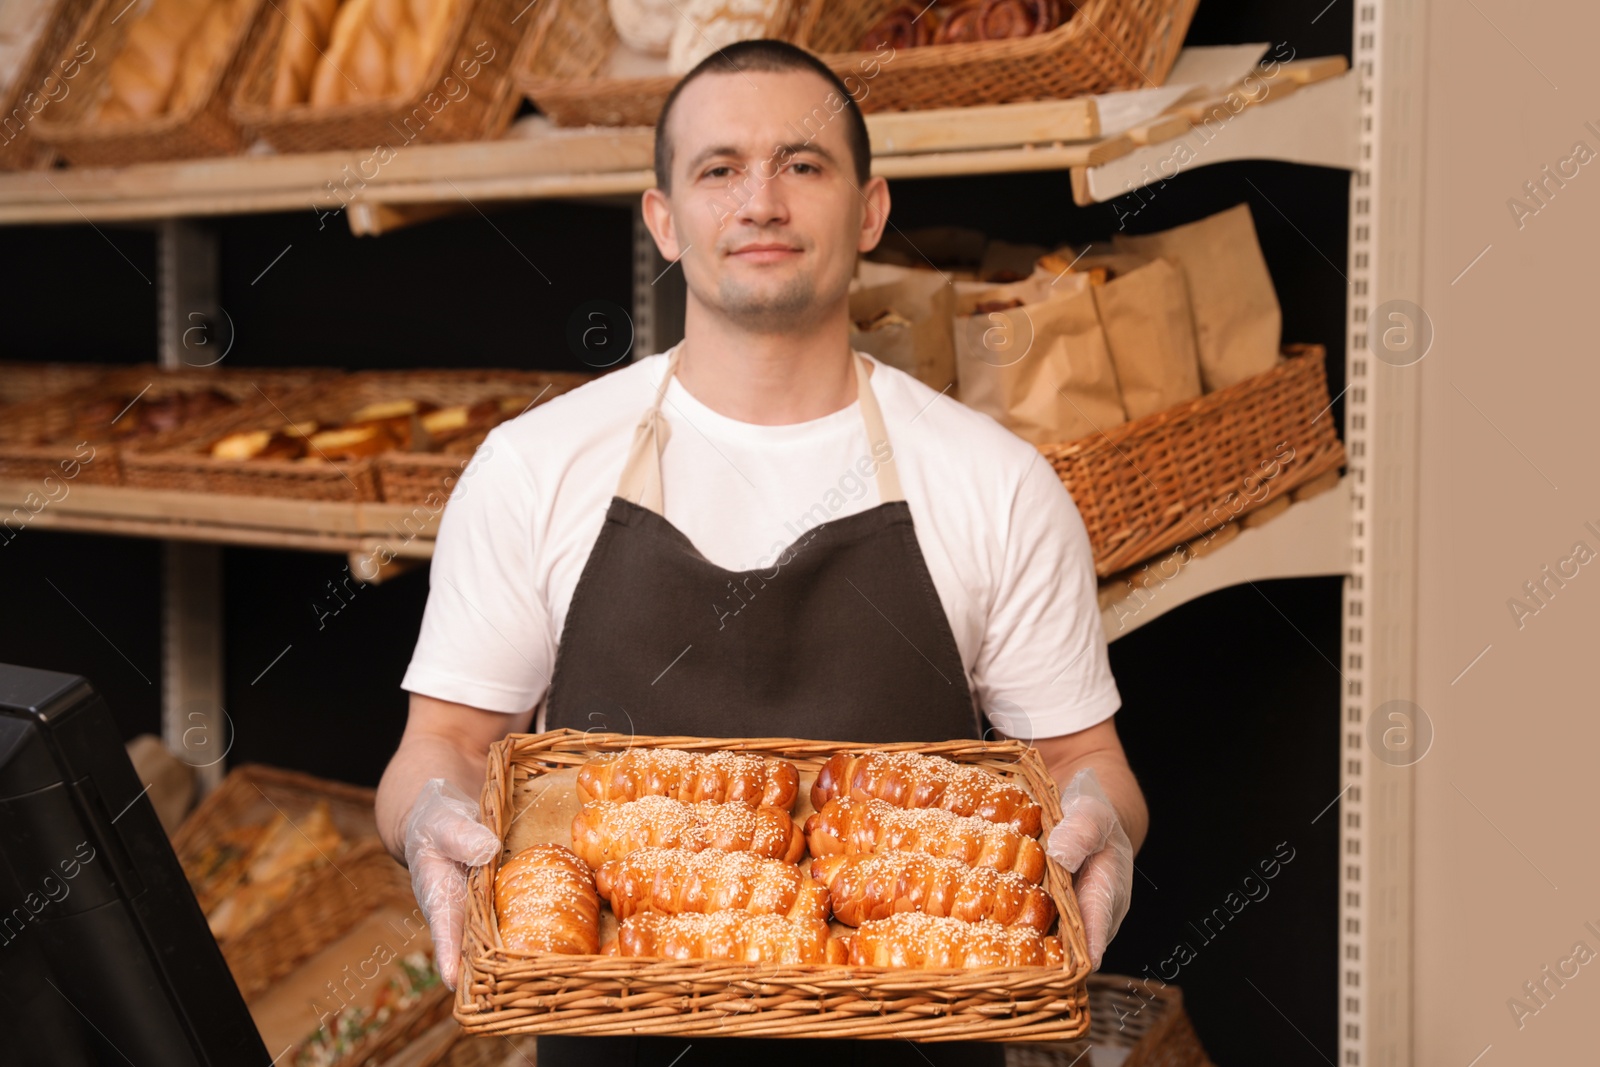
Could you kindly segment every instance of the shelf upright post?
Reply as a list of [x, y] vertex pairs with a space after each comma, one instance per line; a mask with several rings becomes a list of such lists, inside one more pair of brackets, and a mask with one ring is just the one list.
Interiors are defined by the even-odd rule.
[[686, 289], [680, 267], [663, 259], [645, 223], [636, 198], [632, 208], [633, 230], [633, 269], [632, 273], [634, 336], [631, 358], [637, 360], [663, 351], [683, 338]]
[[[223, 707], [224, 682], [221, 547], [215, 544], [170, 540], [163, 541], [162, 658], [162, 736], [169, 750], [195, 768], [202, 796], [220, 783], [225, 771], [224, 757], [232, 741], [232, 727]], [[194, 220], [169, 218], [158, 223], [158, 358], [163, 370], [215, 366], [232, 338], [215, 336], [222, 317], [219, 301], [219, 251], [216, 231]]]
[[1353, 59], [1359, 84], [1359, 160], [1350, 187], [1345, 435], [1351, 496], [1352, 567], [1343, 596], [1340, 832], [1339, 1067], [1405, 1067], [1418, 1059], [1413, 1043], [1414, 809], [1416, 763], [1425, 756], [1432, 731], [1425, 713], [1410, 701], [1416, 696], [1416, 585], [1420, 392], [1417, 363], [1431, 334], [1426, 312], [1412, 303], [1420, 292], [1425, 4], [1418, 0], [1355, 0]]

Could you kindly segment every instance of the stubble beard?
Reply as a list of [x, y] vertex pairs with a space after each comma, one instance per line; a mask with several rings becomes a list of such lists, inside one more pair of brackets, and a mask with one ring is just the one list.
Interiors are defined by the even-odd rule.
[[816, 287], [809, 277], [796, 274], [775, 291], [757, 292], [730, 278], [724, 278], [718, 286], [716, 306], [733, 323], [745, 331], [764, 334], [792, 332], [814, 320], [817, 301]]

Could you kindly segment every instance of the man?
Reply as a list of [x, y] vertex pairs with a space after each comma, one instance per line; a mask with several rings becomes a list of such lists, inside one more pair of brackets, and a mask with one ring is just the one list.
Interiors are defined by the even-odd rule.
[[[501, 845], [475, 818], [488, 745], [508, 732], [562, 728], [715, 736], [792, 736], [863, 742], [936, 741], [984, 735], [981, 711], [1003, 734], [1032, 740], [1062, 791], [1065, 816], [1047, 846], [1075, 876], [1096, 967], [1129, 904], [1133, 854], [1145, 835], [1147, 811], [1114, 729], [1119, 699], [1106, 659], [1087, 537], [1074, 504], [1039, 453], [991, 420], [850, 349], [847, 292], [858, 255], [878, 244], [891, 207], [886, 181], [870, 175], [866, 125], [843, 83], [806, 52], [776, 41], [749, 41], [721, 50], [689, 73], [668, 98], [657, 130], [655, 188], [643, 194], [643, 215], [664, 257], [681, 265], [688, 288], [684, 342], [537, 408], [492, 433], [442, 518], [422, 633], [403, 685], [412, 695], [407, 730], [378, 790], [378, 821], [391, 853], [408, 861], [446, 982], [457, 982], [466, 866], [484, 863]], [[1002, 1063], [1000, 1045], [694, 1039], [691, 1063], [828, 1058], [886, 1063]], [[582, 1062], [669, 1064], [690, 1043], [660, 1038], [541, 1038], [540, 1067]]]

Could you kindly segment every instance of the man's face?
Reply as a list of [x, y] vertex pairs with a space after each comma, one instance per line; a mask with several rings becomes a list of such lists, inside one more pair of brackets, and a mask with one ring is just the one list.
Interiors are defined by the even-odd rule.
[[745, 329], [760, 333], [788, 332], [814, 324], [818, 313], [843, 305], [858, 253], [876, 245], [889, 204], [883, 179], [873, 178], [866, 189], [858, 189], [839, 96], [825, 80], [807, 70], [704, 75], [684, 89], [669, 118], [672, 185], [670, 194], [646, 193], [645, 210], [664, 257], [680, 260], [692, 298]]

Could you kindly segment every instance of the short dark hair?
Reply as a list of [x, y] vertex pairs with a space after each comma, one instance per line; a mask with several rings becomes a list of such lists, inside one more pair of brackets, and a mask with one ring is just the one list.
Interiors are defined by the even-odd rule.
[[[774, 39], [752, 39], [734, 43], [709, 55], [682, 77], [667, 96], [656, 124], [654, 144], [654, 165], [656, 185], [664, 192], [669, 192], [673, 147], [667, 134], [668, 120], [678, 98], [687, 85], [705, 74], [735, 74], [747, 72], [781, 72], [797, 70], [813, 72], [834, 88], [843, 103], [843, 111], [836, 113], [823, 109], [829, 118], [837, 114], [845, 123], [845, 131], [853, 159], [857, 186], [864, 185], [871, 175], [871, 146], [863, 115], [856, 101], [837, 74], [813, 54], [791, 43]], [[800, 124], [809, 139], [816, 135], [801, 119]]]

